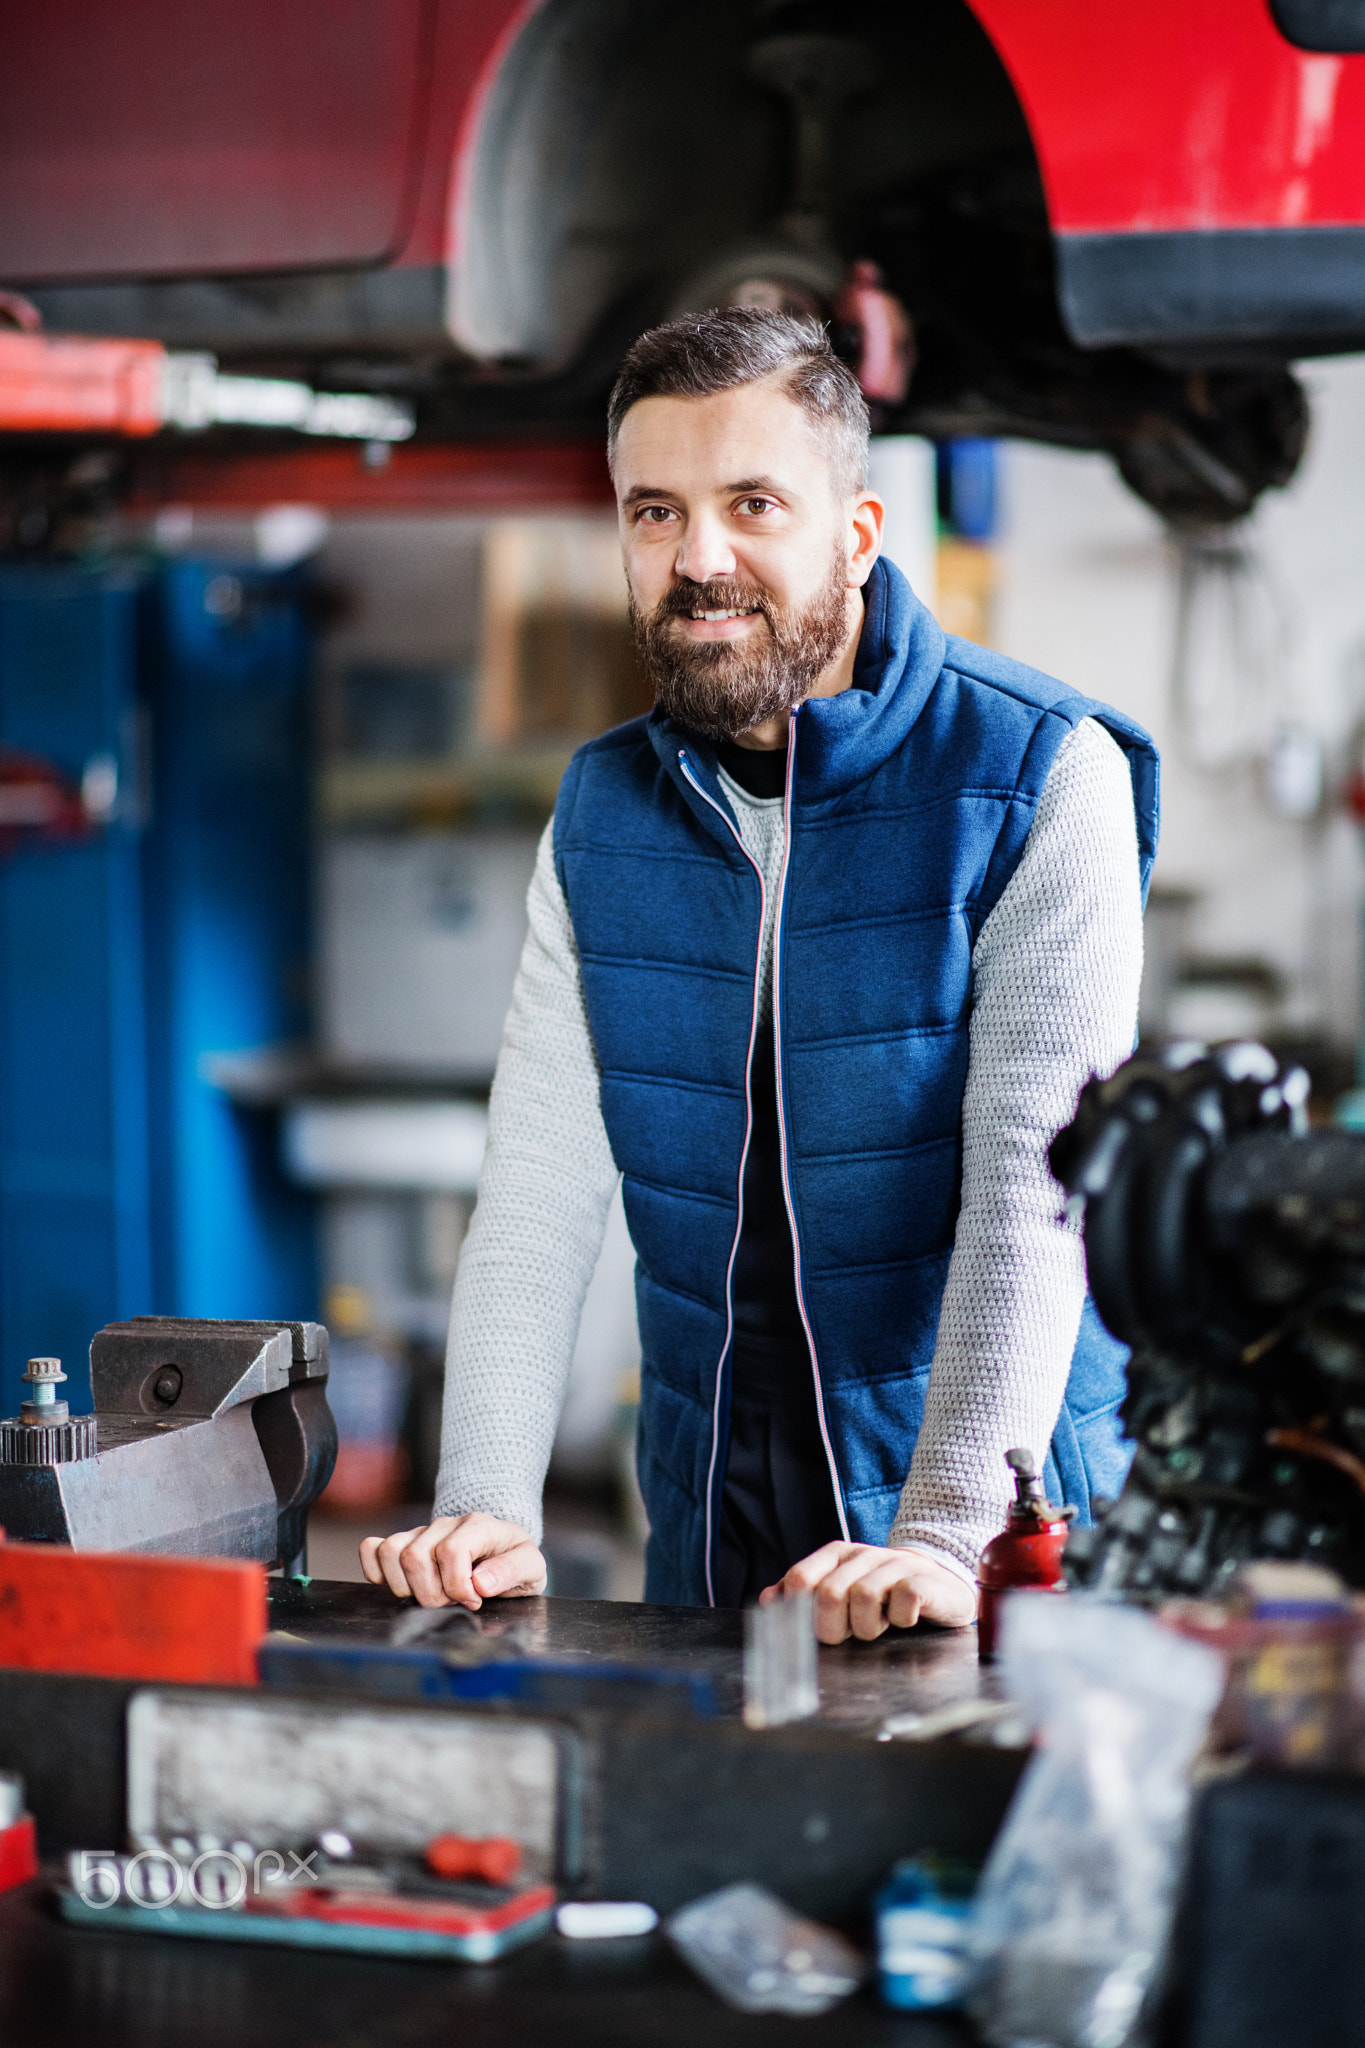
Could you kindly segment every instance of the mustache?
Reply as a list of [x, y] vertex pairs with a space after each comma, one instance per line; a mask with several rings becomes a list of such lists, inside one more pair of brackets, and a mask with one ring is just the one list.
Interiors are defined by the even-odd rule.
[[[772, 593], [746, 578], [735, 576], [671, 583], [652, 610], [645, 612], [628, 584], [629, 614], [642, 660], [660, 709], [686, 729], [711, 740], [731, 739], [800, 702], [837, 654], [847, 634], [847, 565], [841, 549], [835, 548], [825, 585], [803, 605], [783, 606]], [[714, 640], [672, 635], [672, 620], [702, 612], [739, 610], [763, 615], [766, 631]]]
[[717, 578], [703, 582], [674, 584], [663, 594], [650, 616], [650, 623], [657, 624], [674, 617], [692, 617], [704, 611], [725, 610], [760, 612], [771, 625], [775, 607], [769, 593], [756, 584], [734, 578]]

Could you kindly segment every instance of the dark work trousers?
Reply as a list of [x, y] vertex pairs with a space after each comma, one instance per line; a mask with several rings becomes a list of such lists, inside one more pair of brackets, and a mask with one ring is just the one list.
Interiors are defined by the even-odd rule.
[[713, 1589], [718, 1606], [753, 1605], [763, 1588], [778, 1581], [792, 1565], [824, 1544], [841, 1537], [830, 1472], [820, 1433], [809, 1354], [805, 1344], [769, 1344], [737, 1337], [733, 1359], [729, 1439], [719, 1536], [713, 1568]]

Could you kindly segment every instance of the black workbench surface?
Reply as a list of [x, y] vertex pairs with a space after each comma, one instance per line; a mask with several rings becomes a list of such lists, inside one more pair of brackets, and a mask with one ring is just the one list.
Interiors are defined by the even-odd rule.
[[[738, 1611], [543, 1597], [489, 1601], [475, 1618], [480, 1628], [493, 1636], [514, 1627], [521, 1647], [539, 1657], [685, 1667], [710, 1679], [721, 1712], [738, 1714], [742, 1707], [742, 1614]], [[820, 1721], [856, 1732], [874, 1732], [886, 1716], [911, 1711], [926, 1712], [996, 1690], [995, 1674], [978, 1663], [976, 1629], [950, 1631], [928, 1628], [891, 1631], [873, 1643], [852, 1642], [819, 1651]], [[271, 1582], [270, 1626], [299, 1637], [328, 1636], [383, 1643], [399, 1614], [410, 1610], [383, 1590], [362, 1584], [316, 1581], [299, 1583], [277, 1580]]]
[[[791, 2040], [816, 2048], [948, 2048], [973, 2039], [964, 2021], [889, 2014], [869, 1989], [824, 2018], [796, 2020], [736, 2014], [717, 2002], [657, 1936], [626, 1942], [570, 1944], [556, 1935], [497, 1964], [469, 1967], [280, 1951], [64, 1927], [39, 1891], [0, 1897], [0, 2043], [5, 2048], [407, 2048], [676, 2048], [754, 2048]], [[739, 1709], [742, 1623], [737, 1613], [551, 1599], [488, 1603], [480, 1625], [493, 1632], [515, 1619], [549, 1657], [681, 1663], [708, 1673], [723, 1711]], [[938, 1708], [982, 1689], [974, 1634], [925, 1630], [821, 1651], [822, 1719], [855, 1735], [870, 1733], [887, 1714]], [[272, 1585], [272, 1625], [292, 1634], [384, 1639], [398, 1610], [386, 1594], [370, 1587], [316, 1582]]]

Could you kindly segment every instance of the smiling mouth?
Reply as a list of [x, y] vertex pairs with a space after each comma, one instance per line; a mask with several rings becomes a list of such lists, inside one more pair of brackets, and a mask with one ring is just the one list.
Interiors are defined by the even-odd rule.
[[720, 622], [757, 615], [759, 607], [694, 611], [686, 615], [695, 621]]

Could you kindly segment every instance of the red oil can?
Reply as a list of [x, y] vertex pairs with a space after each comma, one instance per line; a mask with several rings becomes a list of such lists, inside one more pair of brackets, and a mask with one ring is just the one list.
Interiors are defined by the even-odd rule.
[[1046, 1499], [1031, 1454], [1025, 1449], [1010, 1449], [1005, 1458], [1015, 1475], [1016, 1497], [1010, 1507], [1005, 1529], [986, 1545], [977, 1568], [980, 1593], [978, 1624], [979, 1657], [984, 1661], [994, 1658], [1001, 1596], [1010, 1589], [1025, 1588], [1048, 1591], [1064, 1591], [1062, 1557], [1075, 1507], [1054, 1508]]

